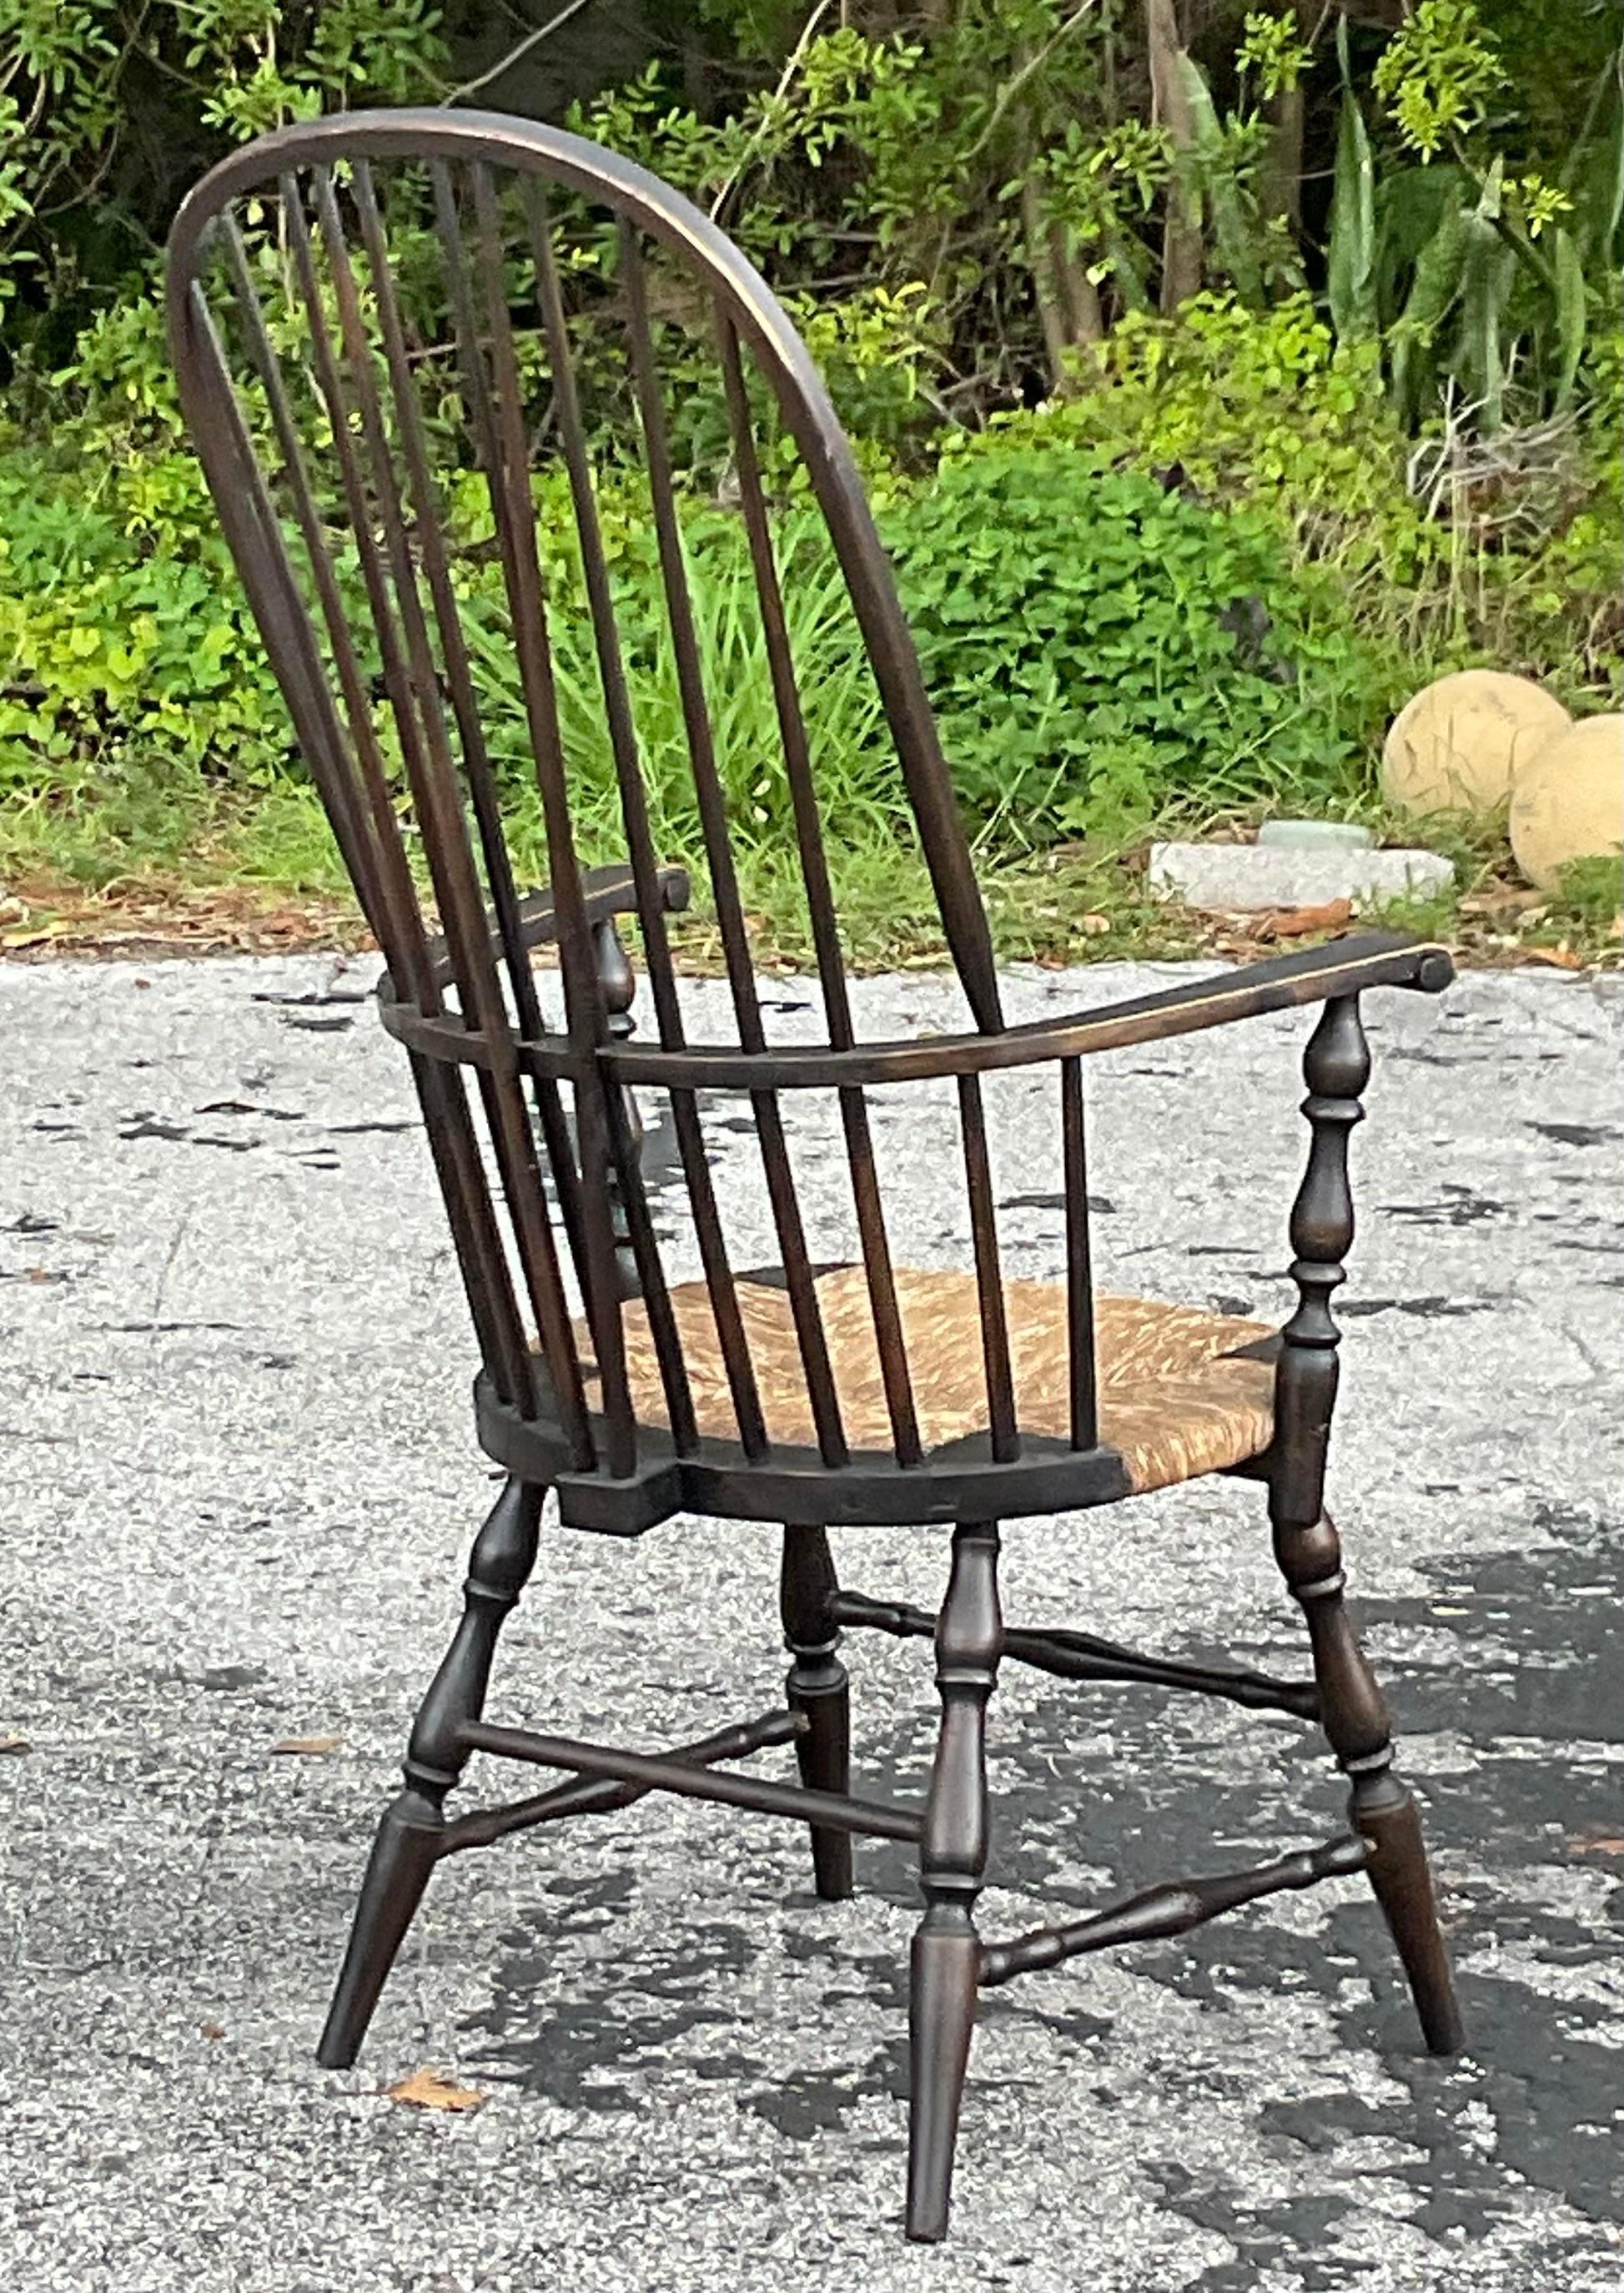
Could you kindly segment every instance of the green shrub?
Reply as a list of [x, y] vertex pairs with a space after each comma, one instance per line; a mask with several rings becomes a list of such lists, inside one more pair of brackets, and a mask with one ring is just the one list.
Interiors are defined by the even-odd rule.
[[287, 719], [222, 541], [206, 529], [176, 535], [177, 495], [186, 496], [186, 520], [204, 515], [196, 466], [183, 457], [158, 471], [140, 464], [127, 476], [105, 464], [72, 476], [53, 457], [28, 448], [0, 454], [0, 790], [11, 806], [37, 802], [62, 809], [87, 798], [118, 796], [133, 780], [260, 774], [288, 747]]
[[1358, 792], [1361, 758], [1392, 690], [1328, 586], [1293, 570], [1278, 537], [1253, 513], [1205, 506], [1141, 473], [1111, 469], [1063, 434], [1018, 425], [991, 431], [943, 458], [937, 477], [889, 513], [884, 524], [957, 783], [965, 798], [1010, 842], [1037, 843], [1090, 831], [1119, 838], [1172, 808], [1246, 806], [1307, 783], [1332, 800]]
[[[1333, 573], [1363, 637], [1383, 653], [1404, 655], [1413, 685], [1449, 668], [1482, 663], [1549, 679], [1568, 700], [1604, 706], [1619, 681], [1618, 537], [1624, 516], [1617, 437], [1624, 406], [1619, 345], [1594, 342], [1587, 362], [1588, 402], [1571, 426], [1507, 435], [1495, 446], [1431, 425], [1419, 444], [1406, 435], [1383, 391], [1374, 344], [1339, 344], [1303, 296], [1262, 313], [1210, 294], [1184, 304], [1175, 322], [1131, 312], [1081, 369], [1076, 392], [1004, 425], [1011, 438], [1066, 441], [1103, 460], [1143, 469], [1174, 466], [1205, 499], [1252, 511], [1279, 534], [1295, 564]], [[1459, 481], [1433, 490], [1425, 473], [1452, 466]]]
[[1268, 312], [1252, 312], [1229, 297], [1208, 294], [1184, 304], [1174, 324], [1146, 313], [1128, 313], [1081, 371], [1079, 389], [1011, 427], [1067, 439], [1101, 455], [1132, 459], [1141, 466], [1178, 464], [1200, 492], [1220, 503], [1244, 503], [1275, 523], [1304, 554], [1376, 565], [1388, 580], [1413, 581], [1448, 551], [1445, 539], [1422, 515], [1404, 484], [1406, 442], [1383, 398], [1375, 345], [1338, 346], [1306, 296], [1295, 296]]
[[[1571, 699], [1617, 679], [1619, 466], [1604, 445], [1620, 364], [1596, 367], [1606, 403], [1563, 446], [1551, 516], [1509, 522], [1484, 539], [1423, 513], [1405, 484], [1405, 447], [1358, 352], [1338, 351], [1303, 304], [1258, 315], [1204, 297], [1177, 322], [1126, 320], [1077, 393], [948, 442], [933, 474], [905, 478], [870, 443], [870, 479], [959, 788], [993, 852], [1092, 837], [1121, 843], [1157, 819], [1301, 803], [1355, 811], [1368, 805], [1379, 736], [1392, 710], [1433, 673], [1481, 659], [1547, 677]], [[189, 821], [264, 816], [266, 870], [310, 876], [309, 796], [287, 722], [193, 458], [176, 449], [161, 347], [130, 311], [93, 336], [51, 444], [0, 430], [0, 865], [57, 863], [94, 877], [185, 859]], [[792, 490], [775, 523], [815, 767], [839, 861], [881, 884], [906, 831], [906, 809], [873, 682], [817, 515]], [[751, 867], [777, 886], [793, 826], [743, 523], [711, 501], [708, 480], [684, 498], [683, 525], [723, 782]], [[601, 503], [658, 843], [670, 858], [695, 860], [702, 846], [647, 505], [622, 473], [605, 481]], [[537, 478], [562, 718], [589, 857], [612, 857], [621, 838], [614, 774], [562, 473]], [[546, 864], [499, 566], [482, 547], [460, 554], [454, 573], [497, 758], [534, 874]], [[483, 481], [468, 470], [453, 481], [450, 526], [465, 543], [489, 537]], [[381, 697], [377, 715], [386, 753], [394, 739]]]

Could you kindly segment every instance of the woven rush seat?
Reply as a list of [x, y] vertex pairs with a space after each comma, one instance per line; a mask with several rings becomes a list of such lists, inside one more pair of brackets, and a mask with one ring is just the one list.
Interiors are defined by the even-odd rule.
[[[1133, 1491], [1149, 1491], [1238, 1463], [1265, 1450], [1272, 1438], [1275, 1332], [1271, 1325], [1139, 1298], [1100, 1295], [1094, 1302], [1100, 1443], [1119, 1452]], [[895, 1281], [922, 1441], [931, 1451], [986, 1430], [987, 1418], [978, 1288], [972, 1274], [896, 1268]], [[1071, 1426], [1065, 1284], [1012, 1279], [1003, 1285], [1019, 1425], [1025, 1434], [1066, 1441]], [[888, 1450], [892, 1438], [867, 1283], [861, 1267], [826, 1269], [815, 1284], [846, 1437], [855, 1450]], [[739, 1276], [736, 1292], [770, 1440], [789, 1446], [816, 1447], [816, 1433], [788, 1292], [777, 1274]], [[736, 1420], [707, 1284], [696, 1280], [670, 1290], [701, 1436], [736, 1440]], [[627, 1376], [638, 1421], [669, 1428], [669, 1413], [646, 1309], [635, 1300], [622, 1308]], [[583, 1319], [575, 1327], [591, 1403], [598, 1401], [590, 1331]]]

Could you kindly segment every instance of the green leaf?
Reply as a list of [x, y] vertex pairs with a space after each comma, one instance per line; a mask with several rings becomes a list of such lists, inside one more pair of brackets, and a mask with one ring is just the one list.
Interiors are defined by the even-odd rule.
[[1622, 52], [1614, 67], [1614, 81], [1604, 109], [1604, 132], [1575, 146], [1562, 180], [1574, 199], [1572, 229], [1593, 259], [1608, 260], [1624, 209], [1624, 55]]
[[1556, 306], [1558, 362], [1555, 403], [1560, 409], [1571, 402], [1579, 361], [1584, 349], [1587, 328], [1586, 282], [1579, 249], [1569, 230], [1557, 226], [1552, 235], [1552, 252], [1556, 284]]
[[1398, 320], [1390, 331], [1394, 393], [1401, 417], [1409, 425], [1417, 420], [1434, 369], [1433, 348], [1437, 332], [1460, 293], [1466, 244], [1466, 209], [1463, 199], [1445, 207], [1435, 231], [1417, 256], [1410, 289]]
[[1338, 337], [1345, 342], [1367, 338], [1376, 331], [1375, 185], [1374, 160], [1362, 114], [1349, 73], [1345, 16], [1338, 20], [1338, 49], [1344, 78], [1334, 174], [1330, 238], [1328, 254], [1328, 292], [1333, 324]]
[[1402, 308], [1401, 291], [1407, 294], [1410, 278], [1425, 247], [1434, 239], [1448, 211], [1466, 203], [1473, 185], [1464, 170], [1449, 162], [1401, 167], [1385, 173], [1376, 185], [1375, 212], [1376, 234], [1376, 294], [1384, 325], [1390, 324]]
[[1461, 279], [1461, 314], [1455, 367], [1477, 405], [1481, 428], [1489, 434], [1503, 425], [1506, 371], [1500, 329], [1516, 271], [1517, 256], [1504, 242], [1494, 224], [1499, 210], [1502, 168], [1498, 158], [1487, 177], [1477, 207], [1464, 218], [1465, 241]]
[[1149, 312], [1153, 308], [1147, 281], [1149, 263], [1145, 252], [1133, 234], [1112, 224], [1104, 232], [1104, 247], [1108, 268], [1124, 306], [1132, 311]]
[[1224, 130], [1218, 118], [1206, 77], [1187, 53], [1181, 50], [1177, 60], [1190, 110], [1202, 190], [1210, 213], [1217, 255], [1244, 304], [1260, 310], [1265, 302], [1256, 236], [1246, 214]]

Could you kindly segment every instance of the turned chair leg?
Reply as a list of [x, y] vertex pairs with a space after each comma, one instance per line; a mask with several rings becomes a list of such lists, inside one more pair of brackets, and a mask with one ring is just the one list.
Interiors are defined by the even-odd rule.
[[910, 2011], [911, 2080], [906, 2235], [916, 2241], [938, 2242], [946, 2232], [958, 2124], [977, 2001], [981, 1949], [973, 1915], [987, 1859], [990, 1821], [986, 1769], [986, 1708], [995, 1681], [1003, 1638], [997, 1585], [999, 1535], [996, 1524], [966, 1524], [954, 1528], [950, 1583], [935, 1633], [936, 1675], [943, 1713], [921, 1842], [920, 1880], [926, 1909], [912, 1946]]
[[1339, 1539], [1329, 1516], [1322, 1512], [1313, 1525], [1303, 1527], [1275, 1519], [1275, 1550], [1288, 1586], [1305, 1613], [1320, 1690], [1323, 1730], [1351, 1785], [1349, 1819], [1375, 1851], [1367, 1871], [1401, 1960], [1428, 2050], [1440, 2055], [1459, 2052], [1464, 2032], [1440, 1924], [1419, 1818], [1411, 1797], [1393, 1771], [1391, 1723], [1381, 1692], [1345, 1608]]
[[499, 1631], [535, 1564], [543, 1489], [511, 1479], [480, 1531], [472, 1550], [462, 1619], [416, 1719], [403, 1766], [406, 1787], [383, 1817], [365, 1876], [341, 1973], [316, 2056], [322, 2068], [345, 2068], [354, 2062], [387, 1975], [421, 1899], [439, 1852], [445, 1798], [462, 1773], [470, 1754], [457, 1739], [461, 1725], [481, 1716]]
[[[792, 1659], [786, 1680], [787, 1704], [805, 1722], [795, 1744], [801, 1782], [808, 1787], [844, 1795], [849, 1791], [849, 1704], [847, 1671], [836, 1654], [841, 1635], [830, 1616], [830, 1604], [838, 1587], [825, 1530], [820, 1527], [784, 1527], [780, 1583], [780, 1604], [784, 1641]], [[850, 1834], [812, 1825], [810, 1831], [816, 1893], [825, 1900], [846, 1900], [853, 1894], [853, 1846]]]

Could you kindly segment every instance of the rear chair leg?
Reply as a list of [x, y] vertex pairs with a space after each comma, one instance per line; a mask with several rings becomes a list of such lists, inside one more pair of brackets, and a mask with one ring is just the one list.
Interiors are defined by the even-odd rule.
[[[785, 1682], [789, 1708], [801, 1715], [806, 1726], [795, 1743], [800, 1778], [805, 1787], [844, 1795], [849, 1791], [849, 1728], [848, 1673], [835, 1653], [841, 1636], [830, 1616], [829, 1605], [838, 1587], [825, 1530], [820, 1527], [784, 1527], [780, 1584], [780, 1607], [785, 1645], [793, 1658]], [[814, 1826], [810, 1827], [816, 1890], [824, 1900], [846, 1900], [853, 1894], [853, 1846], [850, 1834]]]
[[383, 1818], [368, 1867], [340, 1977], [316, 2055], [322, 2068], [346, 2068], [356, 2058], [385, 1981], [424, 1892], [440, 1847], [445, 1798], [462, 1773], [470, 1754], [457, 1741], [460, 1725], [481, 1715], [502, 1622], [516, 1603], [535, 1562], [543, 1488], [510, 1479], [473, 1544], [462, 1620], [417, 1716], [404, 1763], [406, 1787]]
[[977, 2003], [980, 1947], [973, 1915], [987, 1859], [990, 1817], [986, 1770], [986, 1708], [995, 1684], [1003, 1637], [997, 1584], [998, 1525], [966, 1523], [954, 1529], [951, 1580], [935, 1633], [936, 1673], [943, 1714], [921, 1841], [921, 1884], [926, 1908], [911, 1951], [911, 2091], [906, 2235], [915, 2241], [938, 2242], [946, 2232], [958, 2123]]
[[1391, 1722], [1377, 1683], [1345, 1609], [1339, 1539], [1328, 1515], [1307, 1528], [1275, 1521], [1275, 1549], [1288, 1587], [1305, 1612], [1320, 1693], [1323, 1730], [1351, 1783], [1350, 1820], [1375, 1850], [1367, 1871], [1401, 1960], [1429, 2052], [1447, 2055], [1459, 2052], [1465, 2042], [1417, 1811], [1393, 1770]]

